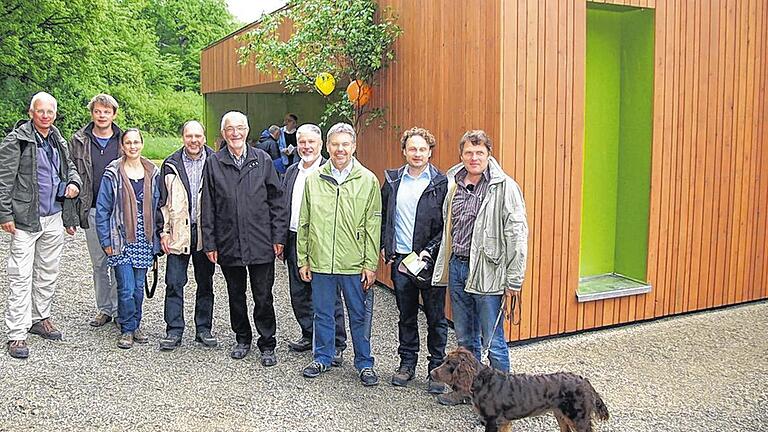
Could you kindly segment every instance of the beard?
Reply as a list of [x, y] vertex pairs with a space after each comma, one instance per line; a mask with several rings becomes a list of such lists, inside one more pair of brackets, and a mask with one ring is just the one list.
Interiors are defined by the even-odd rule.
[[315, 153], [308, 155], [300, 155], [301, 160], [306, 163], [310, 163], [315, 162], [319, 155]]

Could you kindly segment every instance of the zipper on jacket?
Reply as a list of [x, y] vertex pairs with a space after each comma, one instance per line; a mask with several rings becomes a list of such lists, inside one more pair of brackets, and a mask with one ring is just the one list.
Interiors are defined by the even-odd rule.
[[340, 194], [340, 185], [336, 185], [336, 199], [334, 217], [333, 240], [334, 247], [332, 249], [331, 273], [334, 274], [335, 256], [336, 233], [336, 229], [338, 214], [338, 206]]

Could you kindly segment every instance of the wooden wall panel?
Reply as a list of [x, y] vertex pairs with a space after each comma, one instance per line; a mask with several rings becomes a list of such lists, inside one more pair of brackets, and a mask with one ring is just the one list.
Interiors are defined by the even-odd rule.
[[502, 2], [501, 140], [503, 165], [522, 185], [528, 206], [531, 249], [522, 303], [523, 313], [521, 325], [508, 328], [511, 340], [526, 339], [658, 317], [767, 297], [768, 273], [766, 230], [768, 191], [765, 120], [767, 60], [766, 29], [767, 4], [766, 0], [603, 1], [599, 2], [656, 8], [655, 67], [648, 271], [653, 291], [647, 295], [578, 304], [575, 295], [578, 280], [584, 101], [585, 1], [562, 0], [544, 3], [533, 1]]
[[[404, 129], [417, 125], [431, 129], [439, 142], [432, 161], [445, 170], [458, 161], [458, 141], [465, 129], [484, 128], [494, 140], [494, 152], [508, 173], [520, 183], [526, 199], [530, 232], [528, 270], [521, 303], [522, 317], [519, 325], [506, 324], [509, 340], [522, 340], [653, 318], [768, 297], [768, 141], [766, 84], [768, 80], [768, 0], [612, 0], [607, 3], [655, 8], [655, 58], [647, 278], [654, 290], [647, 295], [585, 303], [575, 301], [578, 283], [585, 92], [586, 4], [583, 0], [479, 0], [472, 8], [445, 6], [453, 2], [437, 1], [382, 0], [380, 4], [396, 9], [404, 34], [396, 44], [397, 62], [383, 72], [373, 101], [389, 107], [385, 129], [369, 128], [360, 136], [359, 157], [381, 178], [383, 170], [403, 163], [397, 139]], [[203, 92], [228, 91], [268, 83], [271, 78], [238, 72], [228, 40], [204, 51], [201, 64]]]

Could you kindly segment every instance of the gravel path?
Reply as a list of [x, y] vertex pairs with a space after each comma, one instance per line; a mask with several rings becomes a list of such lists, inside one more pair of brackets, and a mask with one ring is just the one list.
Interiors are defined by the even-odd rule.
[[[279, 264], [274, 291], [278, 326], [278, 366], [264, 369], [253, 352], [242, 361], [230, 360], [228, 352], [235, 339], [229, 329], [225, 286], [221, 274], [217, 271], [214, 328], [221, 347], [208, 350], [192, 342], [193, 288], [187, 290], [187, 329], [182, 347], [171, 353], [158, 352], [156, 343], [163, 334], [163, 284], [159, 282], [156, 297], [145, 301], [143, 327], [150, 337], [150, 344], [123, 351], [114, 346], [119, 332], [111, 325], [95, 330], [86, 323], [94, 312], [89, 262], [82, 231], [74, 237], [67, 239], [58, 289], [54, 304], [54, 319], [64, 333], [65, 341], [52, 343], [30, 335], [31, 358], [22, 362], [0, 352], [0, 430], [162, 430], [199, 431], [262, 430], [334, 431], [338, 430], [431, 431], [482, 430], [470, 407], [441, 407], [425, 391], [426, 364], [422, 358], [417, 377], [408, 388], [395, 388], [388, 384], [391, 372], [397, 365], [396, 308], [393, 294], [377, 287], [373, 332], [373, 350], [382, 385], [368, 389], [361, 386], [351, 363], [352, 349], [347, 349], [344, 366], [313, 380], [304, 379], [299, 371], [310, 359], [309, 353], [289, 353], [286, 342], [300, 334], [290, 309], [285, 268]], [[534, 343], [509, 348], [515, 371], [536, 372], [570, 371], [588, 376], [609, 407], [612, 419], [597, 426], [600, 431], [665, 431], [768, 430], [768, 301], [738, 307]], [[515, 422], [516, 430], [557, 431], [552, 415]], [[9, 236], [0, 236], [0, 263], [6, 263]], [[5, 307], [7, 284], [4, 271], [0, 271], [0, 304]], [[448, 347], [456, 345], [451, 331]], [[5, 341], [5, 323], [0, 340]]]

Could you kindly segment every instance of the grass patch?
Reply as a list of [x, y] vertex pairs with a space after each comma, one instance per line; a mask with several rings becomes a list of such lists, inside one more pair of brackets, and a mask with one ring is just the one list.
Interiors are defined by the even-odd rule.
[[142, 156], [154, 161], [155, 160], [161, 161], [174, 152], [183, 146], [180, 137], [164, 137], [144, 136], [144, 147], [142, 151]]

